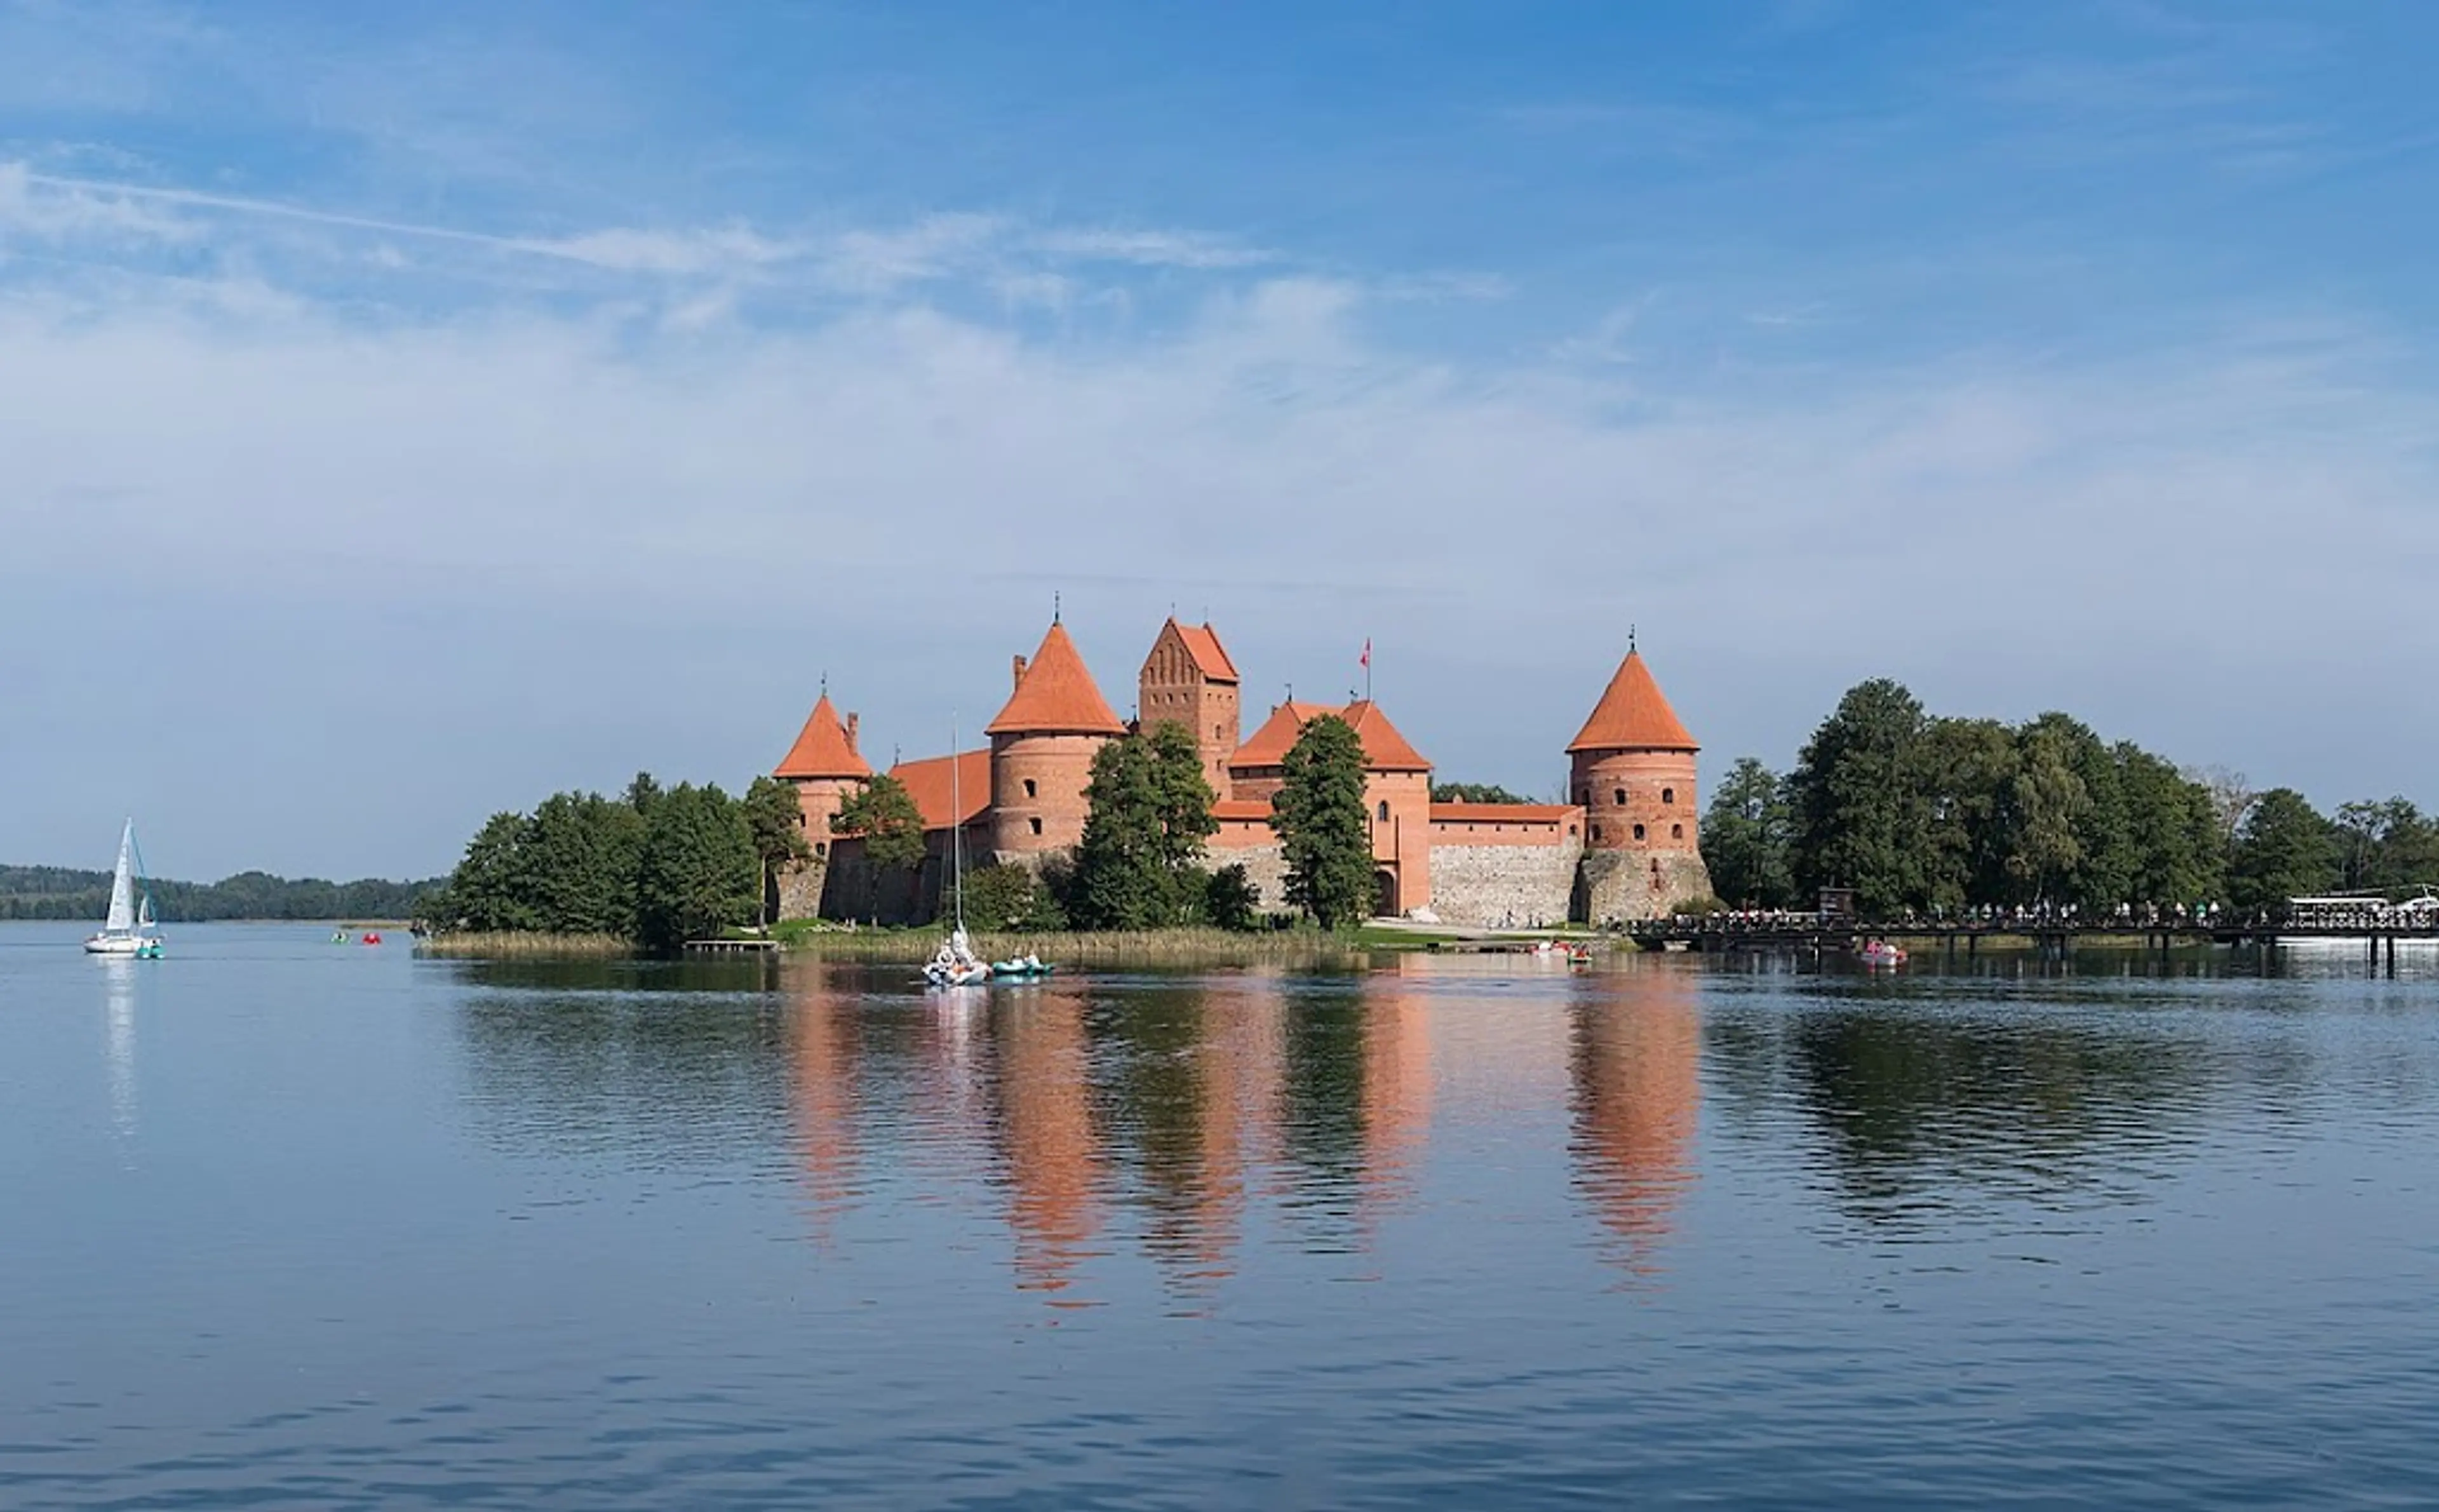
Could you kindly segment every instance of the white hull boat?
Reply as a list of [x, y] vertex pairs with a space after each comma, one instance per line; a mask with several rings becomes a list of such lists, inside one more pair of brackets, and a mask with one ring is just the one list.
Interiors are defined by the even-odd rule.
[[158, 958], [163, 944], [155, 932], [151, 895], [142, 874], [131, 819], [125, 826], [116, 865], [108, 912], [102, 930], [83, 941], [83, 950], [90, 954], [136, 958]]

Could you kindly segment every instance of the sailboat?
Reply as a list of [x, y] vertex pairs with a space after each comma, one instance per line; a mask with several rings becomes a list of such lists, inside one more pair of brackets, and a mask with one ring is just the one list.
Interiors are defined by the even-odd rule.
[[153, 932], [155, 924], [149, 884], [143, 878], [131, 818], [125, 826], [115, 869], [109, 909], [102, 930], [85, 940], [83, 948], [88, 953], [142, 958], [159, 958], [162, 941]]
[[924, 968], [925, 981], [933, 987], [960, 987], [988, 984], [991, 976], [991, 967], [976, 956], [971, 948], [963, 915], [962, 870], [964, 819], [960, 783], [962, 762], [956, 756], [957, 739], [953, 724], [950, 763], [952, 777], [952, 850], [953, 930]]

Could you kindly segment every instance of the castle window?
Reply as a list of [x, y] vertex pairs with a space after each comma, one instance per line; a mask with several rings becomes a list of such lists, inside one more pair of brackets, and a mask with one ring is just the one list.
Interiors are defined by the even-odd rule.
[[1682, 840], [1683, 836], [1683, 827], [1682, 823], [1671, 825], [1671, 838], [1675, 840]]
[[1642, 841], [1646, 839], [1646, 827], [1641, 824], [1637, 824], [1632, 827], [1632, 838], [1637, 841]]
[[1614, 804], [1621, 807], [1628, 802], [1627, 791], [1622, 787], [1614, 791]]
[[1042, 833], [1042, 821], [1039, 816], [1028, 819], [1030, 833], [1038, 835]]
[[1378, 806], [1378, 819], [1382, 822], [1387, 822], [1390, 817], [1390, 806], [1384, 798]]
[[1674, 792], [1673, 787], [1664, 787], [1661, 796], [1664, 805], [1674, 805]]
[[1591, 827], [1591, 840], [1597, 842], [1602, 838], [1602, 829], [1600, 825], [1594, 823]]
[[816, 858], [823, 858], [827, 856], [828, 845], [826, 842], [816, 842], [813, 846], [813, 851]]
[[1037, 794], [1036, 781], [1032, 779], [1024, 779], [1023, 784], [1025, 797], [1034, 798]]
[[1567, 828], [1567, 834], [1571, 837], [1578, 836], [1578, 828], [1576, 825], [1570, 824]]

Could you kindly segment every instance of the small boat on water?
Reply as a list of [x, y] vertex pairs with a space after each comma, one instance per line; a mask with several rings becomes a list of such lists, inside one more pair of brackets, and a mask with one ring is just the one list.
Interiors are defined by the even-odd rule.
[[987, 984], [993, 975], [992, 967], [973, 954], [966, 929], [959, 923], [923, 969], [926, 984], [940, 987], [963, 987]]
[[116, 861], [107, 916], [101, 931], [87, 938], [82, 945], [86, 953], [156, 960], [162, 953], [162, 943], [157, 934], [151, 895], [134, 838], [132, 819], [126, 822]]
[[[963, 831], [961, 827], [952, 830], [952, 889], [954, 924], [951, 933], [923, 969], [924, 982], [935, 988], [957, 988], [988, 985], [994, 972], [990, 964], [978, 957], [972, 950], [964, 920], [962, 886]], [[959, 763], [951, 761], [952, 811], [962, 814], [962, 800], [957, 779]], [[952, 725], [951, 749], [956, 749], [956, 734]]]
[[1038, 954], [1028, 952], [1025, 955], [991, 963], [990, 970], [995, 979], [1032, 980], [1046, 977], [1055, 972], [1056, 967], [1041, 960]]
[[1868, 967], [1879, 968], [1884, 967], [1893, 968], [1903, 964], [1908, 959], [1908, 952], [1901, 947], [1876, 938], [1867, 941], [1858, 952], [1859, 958]]

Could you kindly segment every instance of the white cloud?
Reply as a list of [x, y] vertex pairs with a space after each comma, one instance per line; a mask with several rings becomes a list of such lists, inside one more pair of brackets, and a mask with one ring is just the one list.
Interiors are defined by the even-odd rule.
[[[1046, 274], [996, 260], [1016, 232], [977, 216], [807, 244], [868, 293], [820, 320], [778, 329], [741, 316], [722, 272], [772, 265], [777, 241], [594, 241], [591, 256], [696, 281], [685, 297], [365, 316], [254, 276], [115, 282], [100, 295], [20, 286], [0, 301], [0, 644], [44, 645], [63, 614], [108, 593], [195, 714], [176, 777], [221, 825], [230, 864], [300, 809], [375, 865], [430, 828], [435, 865], [486, 809], [647, 763], [735, 780], [792, 730], [808, 668], [828, 667], [882, 739], [928, 749], [951, 707], [986, 719], [1054, 587], [1119, 703], [1143, 639], [1172, 599], [1211, 612], [1247, 666], [1254, 703], [1345, 675], [1331, 648], [1373, 638], [1399, 722], [1454, 773], [1537, 785], [1634, 619], [1680, 705], [1716, 753], [1784, 755], [1846, 682], [1882, 670], [1914, 680], [1935, 704], [2012, 715], [2065, 704], [2111, 732], [2347, 796], [2411, 786], [2410, 756], [2439, 740], [2435, 717], [2391, 686], [2391, 669], [2439, 656], [2421, 601], [2439, 555], [2433, 395], [2397, 377], [2377, 334], [2335, 323], [2250, 324], [2188, 349], [2103, 362], [2007, 356], [1829, 371], [1687, 362], [1619, 314], [1560, 355], [1495, 364], [1413, 353], [1370, 334], [1378, 289], [1294, 275], [1216, 282], [1192, 319], [1091, 343], [946, 313], [917, 296], [964, 265], [1013, 305], [1055, 296]], [[0, 779], [117, 812], [120, 780], [79, 753], [158, 743], [160, 731], [105, 724], [72, 741], [0, 750]], [[408, 690], [347, 715], [342, 767], [325, 760], [326, 686], [391, 653]], [[26, 728], [149, 719], [25, 674], [11, 702]], [[2307, 743], [2317, 708], [2359, 733], [2342, 751]], [[2382, 658], [2331, 663], [2319, 650], [2340, 631]], [[318, 681], [266, 694], [263, 657]], [[208, 795], [211, 777], [263, 797], [253, 808]]]
[[1030, 247], [1057, 258], [1202, 270], [1253, 268], [1282, 261], [1275, 254], [1200, 234], [1165, 230], [1074, 229], [1040, 232], [1029, 239]]

